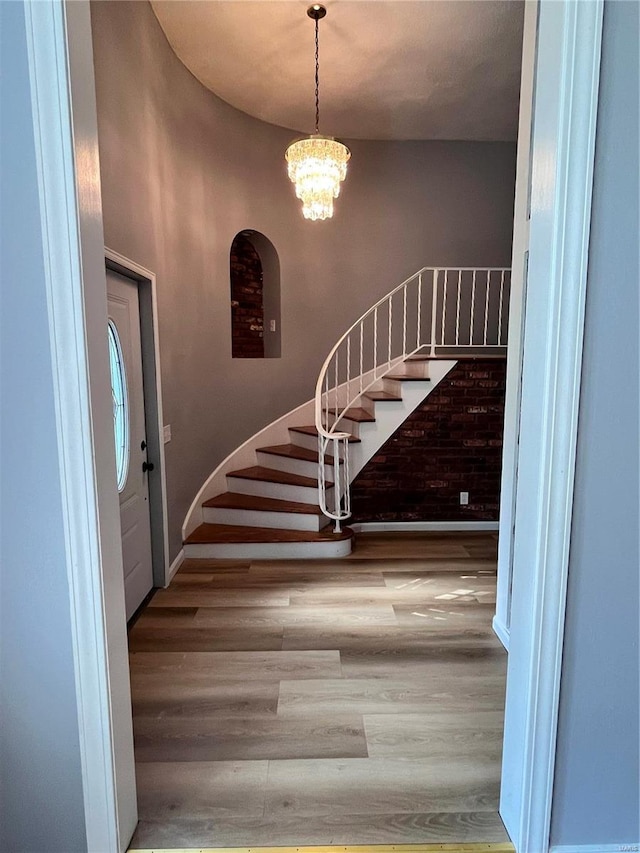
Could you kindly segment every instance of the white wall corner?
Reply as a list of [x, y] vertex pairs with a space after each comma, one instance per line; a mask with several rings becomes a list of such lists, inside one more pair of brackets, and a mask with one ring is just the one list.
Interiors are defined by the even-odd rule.
[[602, 0], [586, 3], [562, 3], [540, 0], [532, 147], [530, 244], [524, 330], [521, 419], [518, 453], [510, 631], [515, 637], [508, 664], [500, 815], [518, 851], [541, 853], [549, 851], [570, 538], [572, 514], [588, 254], [603, 7]]

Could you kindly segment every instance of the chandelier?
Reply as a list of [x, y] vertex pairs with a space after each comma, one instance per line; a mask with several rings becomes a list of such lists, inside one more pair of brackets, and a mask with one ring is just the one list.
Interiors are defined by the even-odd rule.
[[288, 176], [295, 186], [296, 196], [303, 201], [303, 217], [313, 220], [331, 218], [333, 214], [333, 200], [339, 196], [341, 182], [346, 178], [347, 164], [351, 154], [346, 146], [332, 137], [319, 135], [319, 22], [326, 14], [326, 8], [318, 3], [307, 8], [307, 15], [315, 21], [315, 133], [290, 145], [286, 150], [285, 157], [288, 167]]

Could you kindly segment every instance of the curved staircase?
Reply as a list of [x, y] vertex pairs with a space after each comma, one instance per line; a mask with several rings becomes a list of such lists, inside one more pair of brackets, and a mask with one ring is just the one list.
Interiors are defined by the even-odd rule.
[[[503, 327], [508, 305], [507, 269], [429, 269], [425, 267], [369, 309], [338, 341], [327, 358], [317, 382], [315, 399], [286, 415], [240, 447], [213, 472], [193, 504], [183, 527], [185, 557], [241, 559], [301, 559], [345, 557], [352, 551], [353, 531], [340, 525], [350, 514], [349, 485], [372, 456], [458, 362], [458, 357], [505, 349]], [[276, 438], [275, 443], [259, 441]], [[226, 480], [226, 491], [219, 491]]]
[[[336, 534], [329, 526], [331, 519], [323, 514], [318, 504], [318, 429], [312, 424], [288, 427], [290, 443], [256, 448], [256, 465], [226, 473], [228, 491], [202, 502], [202, 523], [185, 539], [184, 548], [186, 557], [246, 559], [326, 558], [346, 556], [351, 552], [353, 534], [348, 527]], [[381, 378], [377, 386], [358, 398], [358, 404], [348, 408], [338, 422], [353, 449], [362, 444], [363, 432], [368, 449], [363, 464], [431, 391], [434, 385], [429, 376], [429, 359], [413, 357]], [[333, 488], [333, 456], [325, 456], [325, 471], [328, 491]], [[453, 368], [455, 360], [439, 364], [438, 380], [444, 376], [442, 367]]]

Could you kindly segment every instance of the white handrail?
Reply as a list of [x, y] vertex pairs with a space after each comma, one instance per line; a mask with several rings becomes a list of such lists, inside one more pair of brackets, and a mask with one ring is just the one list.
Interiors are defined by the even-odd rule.
[[[318, 377], [315, 394], [315, 423], [318, 435], [318, 474], [319, 504], [323, 513], [336, 522], [335, 531], [340, 532], [340, 523], [350, 516], [349, 433], [338, 428], [349, 408], [398, 363], [427, 347], [430, 357], [437, 357], [438, 350], [475, 352], [490, 349], [500, 351], [506, 349], [506, 332], [503, 328], [503, 318], [507, 318], [510, 286], [510, 269], [486, 267], [423, 267], [376, 302], [340, 337], [326, 358]], [[394, 331], [394, 298], [401, 293], [402, 303], [398, 308], [402, 315], [401, 333]], [[379, 354], [379, 324], [387, 321], [387, 339]], [[352, 359], [352, 336], [355, 332], [357, 357]], [[327, 506], [327, 492], [333, 487], [332, 508]], [[431, 286], [430, 298], [425, 299], [422, 292]], [[372, 328], [370, 337], [365, 333], [368, 320]], [[476, 320], [482, 326], [480, 335], [476, 334]], [[352, 364], [355, 360], [357, 373], [351, 376]], [[428, 329], [428, 339], [423, 339], [423, 329]], [[465, 344], [462, 331], [468, 327]], [[426, 309], [431, 317], [422, 317]], [[346, 378], [341, 382], [341, 368]], [[331, 458], [328, 453], [331, 444]]]

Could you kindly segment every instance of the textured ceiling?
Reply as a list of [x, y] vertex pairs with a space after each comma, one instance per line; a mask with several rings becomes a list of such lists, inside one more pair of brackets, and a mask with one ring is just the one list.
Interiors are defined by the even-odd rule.
[[[326, 0], [327, 16], [320, 23], [320, 133], [347, 138], [392, 139], [516, 140], [517, 127], [523, 3], [513, 0]], [[224, 101], [260, 119], [304, 134], [314, 131], [314, 23], [305, 15], [309, 0], [152, 0], [153, 9], [175, 53], [197, 78]]]

